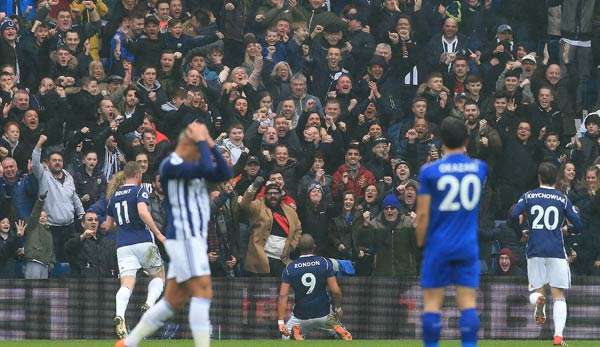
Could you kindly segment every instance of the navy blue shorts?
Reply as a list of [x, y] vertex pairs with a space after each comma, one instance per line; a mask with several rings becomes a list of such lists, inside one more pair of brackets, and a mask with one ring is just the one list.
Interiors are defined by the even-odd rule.
[[474, 288], [478, 288], [480, 279], [480, 265], [478, 257], [474, 257], [462, 259], [450, 259], [446, 257], [436, 256], [426, 256], [423, 260], [421, 271], [421, 284], [422, 288], [439, 288], [453, 285]]

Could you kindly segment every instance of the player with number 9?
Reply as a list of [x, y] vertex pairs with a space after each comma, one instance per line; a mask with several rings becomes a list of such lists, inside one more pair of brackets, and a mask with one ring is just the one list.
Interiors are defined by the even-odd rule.
[[476, 346], [479, 321], [476, 309], [476, 290], [479, 285], [480, 266], [479, 261], [478, 232], [479, 204], [483, 187], [487, 174], [487, 167], [484, 162], [470, 158], [465, 154], [468, 137], [465, 123], [449, 117], [442, 122], [440, 133], [443, 142], [444, 157], [423, 167], [420, 174], [420, 185], [417, 204], [416, 236], [418, 245], [424, 247], [421, 275], [421, 285], [423, 289], [424, 305], [422, 318], [423, 324], [423, 336], [425, 347], [439, 347], [441, 328], [441, 307], [443, 303], [446, 287], [452, 285], [456, 286], [457, 304], [461, 310], [460, 325], [462, 345], [468, 347]]
[[[282, 274], [282, 283], [280, 289], [278, 304], [278, 326], [283, 338], [292, 338], [296, 340], [304, 340], [303, 334], [312, 330], [326, 330], [344, 340], [351, 340], [352, 336], [340, 323], [342, 313], [341, 304], [341, 291], [337, 283], [332, 264], [329, 259], [314, 255], [316, 248], [313, 238], [310, 234], [303, 234], [299, 242], [298, 248], [301, 254], [299, 258], [287, 265]], [[290, 287], [295, 291], [295, 303], [291, 317], [286, 324], [284, 320], [287, 312], [288, 295]], [[328, 288], [332, 298], [327, 293]], [[333, 310], [330, 306], [333, 300]]]
[[106, 220], [102, 226], [103, 230], [109, 230], [115, 223], [117, 230], [117, 256], [121, 286], [116, 295], [116, 314], [113, 322], [115, 326], [116, 333], [119, 338], [123, 338], [128, 334], [125, 322], [125, 312], [136, 281], [136, 274], [139, 269], [144, 269], [149, 275], [151, 279], [148, 285], [148, 291], [146, 303], [140, 309], [144, 311], [153, 306], [163, 292], [165, 280], [165, 274], [162, 260], [157, 247], [154, 243], [154, 236], [163, 243], [165, 239], [154, 222], [149, 209], [149, 194], [144, 188], [140, 186], [142, 175], [139, 165], [135, 162], [129, 162], [124, 166], [125, 183], [116, 190], [109, 199]]
[[526, 219], [529, 228], [526, 252], [530, 297], [530, 302], [534, 307], [534, 318], [537, 324], [542, 325], [546, 320], [546, 299], [544, 294], [546, 285], [550, 285], [553, 299], [554, 340], [552, 344], [559, 346], [566, 346], [563, 336], [563, 331], [566, 323], [567, 313], [565, 290], [570, 288], [570, 270], [565, 249], [563, 234], [565, 220], [571, 222], [576, 230], [582, 230], [582, 223], [578, 212], [566, 195], [555, 188], [556, 179], [558, 170], [554, 165], [548, 162], [539, 164], [538, 173], [539, 188], [530, 191], [523, 194], [511, 211], [511, 218], [516, 224]]

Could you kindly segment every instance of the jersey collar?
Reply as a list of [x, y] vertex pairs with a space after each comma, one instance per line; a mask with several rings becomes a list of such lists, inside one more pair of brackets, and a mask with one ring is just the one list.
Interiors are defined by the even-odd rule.
[[545, 189], [555, 189], [555, 187], [545, 185], [541, 185], [538, 187]]

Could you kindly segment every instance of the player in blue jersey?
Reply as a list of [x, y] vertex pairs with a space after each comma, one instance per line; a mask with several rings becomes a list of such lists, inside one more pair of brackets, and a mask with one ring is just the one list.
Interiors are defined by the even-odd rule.
[[[315, 242], [310, 234], [303, 234], [297, 247], [301, 254], [299, 258], [287, 265], [282, 274], [282, 281], [279, 294], [278, 307], [278, 328], [284, 338], [291, 336], [294, 340], [304, 340], [303, 333], [313, 330], [325, 330], [337, 335], [344, 340], [352, 340], [352, 336], [341, 324], [339, 320], [342, 315], [341, 303], [342, 295], [336, 279], [331, 261], [323, 257], [314, 255], [316, 248]], [[287, 310], [288, 297], [290, 286], [295, 292], [295, 303], [291, 317], [286, 324], [284, 320]], [[333, 310], [332, 310], [331, 299], [333, 300]], [[331, 294], [330, 298], [327, 288]]]
[[456, 302], [461, 311], [460, 326], [462, 345], [466, 347], [477, 346], [477, 332], [479, 328], [479, 319], [476, 309], [476, 290], [479, 285], [480, 266], [479, 261], [478, 232], [479, 203], [487, 172], [487, 165], [481, 161], [469, 158], [465, 153], [468, 139], [467, 130], [464, 123], [448, 116], [441, 124], [440, 135], [443, 141], [444, 157], [423, 167], [420, 174], [420, 188], [418, 194], [416, 236], [418, 245], [424, 247], [421, 275], [421, 285], [423, 289], [424, 305], [422, 318], [424, 346], [429, 347], [438, 347], [441, 330], [441, 309], [444, 299], [446, 286], [456, 285]]
[[531, 305], [535, 305], [534, 316], [537, 323], [541, 325], [546, 321], [545, 307], [546, 299], [544, 294], [546, 285], [550, 286], [553, 299], [553, 317], [555, 330], [553, 344], [560, 346], [566, 346], [563, 336], [563, 331], [566, 323], [567, 311], [565, 296], [565, 290], [570, 288], [570, 270], [564, 245], [563, 232], [567, 231], [566, 218], [579, 231], [583, 226], [578, 212], [565, 195], [555, 188], [557, 169], [554, 165], [548, 162], [540, 163], [538, 171], [539, 188], [533, 190], [523, 194], [511, 211], [511, 218], [516, 222], [523, 222], [526, 218], [529, 230], [524, 233], [527, 238], [527, 246], [526, 250], [528, 275]]
[[176, 149], [161, 163], [160, 172], [161, 183], [167, 197], [166, 201], [167, 219], [165, 248], [170, 258], [165, 296], [144, 314], [138, 324], [127, 338], [116, 343], [117, 347], [136, 347], [144, 337], [148, 336], [158, 329], [171, 317], [189, 301], [189, 324], [196, 347], [207, 347], [210, 343], [210, 331], [209, 308], [213, 293], [207, 251], [207, 228], [210, 216], [209, 197], [207, 191], [207, 181], [215, 182], [227, 180], [233, 175], [231, 169], [218, 151], [205, 125], [192, 122], [180, 136]]
[[143, 312], [153, 305], [163, 292], [165, 274], [162, 259], [154, 242], [154, 236], [163, 243], [165, 239], [156, 225], [151, 215], [149, 207], [149, 194], [144, 188], [140, 186], [142, 174], [139, 165], [134, 162], [128, 162], [124, 168], [125, 183], [115, 191], [109, 199], [107, 209], [107, 216], [103, 227], [106, 231], [116, 224], [117, 234], [117, 256], [121, 286], [116, 295], [116, 314], [114, 320], [116, 333], [119, 338], [123, 338], [127, 333], [125, 321], [125, 312], [136, 281], [136, 274], [139, 269], [143, 269], [152, 278], [149, 283], [146, 303], [142, 307]]

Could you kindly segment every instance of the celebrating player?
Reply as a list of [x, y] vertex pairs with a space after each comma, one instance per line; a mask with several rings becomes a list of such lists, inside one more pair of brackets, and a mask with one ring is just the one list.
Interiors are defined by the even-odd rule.
[[145, 188], [140, 186], [142, 174], [138, 164], [134, 162], [129, 162], [124, 166], [125, 184], [118, 188], [108, 201], [107, 217], [103, 227], [107, 231], [116, 221], [117, 227], [117, 256], [121, 286], [116, 295], [116, 315], [114, 319], [116, 333], [119, 338], [127, 336], [127, 330], [125, 322], [125, 312], [136, 281], [136, 273], [142, 267], [152, 278], [148, 285], [148, 291], [146, 303], [141, 307], [144, 312], [153, 305], [163, 292], [165, 274], [162, 260], [157, 247], [154, 243], [154, 236], [163, 243], [165, 239], [154, 222], [149, 209], [149, 195]]
[[546, 299], [544, 294], [546, 284], [550, 285], [553, 298], [553, 306], [554, 334], [553, 345], [566, 346], [563, 336], [563, 330], [566, 324], [567, 310], [565, 295], [565, 290], [570, 288], [570, 271], [562, 233], [568, 229], [563, 226], [566, 218], [578, 230], [582, 228], [582, 223], [577, 210], [565, 195], [555, 188], [557, 169], [554, 165], [548, 162], [540, 163], [538, 171], [539, 188], [530, 191], [521, 196], [511, 212], [511, 219], [518, 221], [524, 213], [528, 221], [529, 231], [524, 234], [528, 239], [526, 251], [530, 295], [530, 304], [535, 305], [534, 316], [537, 323], [541, 325], [546, 321], [545, 306]]
[[[290, 336], [296, 340], [304, 340], [302, 333], [317, 329], [325, 330], [337, 334], [342, 340], [352, 340], [351, 334], [341, 325], [340, 321], [342, 314], [341, 303], [342, 295], [335, 276], [332, 263], [328, 259], [314, 255], [316, 248], [315, 242], [310, 234], [303, 234], [299, 242], [298, 248], [301, 254], [299, 258], [287, 265], [282, 274], [282, 281], [279, 294], [278, 307], [278, 322], [279, 330], [284, 337]], [[292, 314], [286, 325], [284, 321], [287, 309], [288, 297], [290, 286], [294, 289], [295, 297], [295, 303]], [[327, 287], [331, 294], [335, 310], [331, 309], [330, 297], [327, 292]]]
[[167, 196], [167, 240], [164, 245], [171, 260], [169, 267], [167, 285], [164, 298], [146, 312], [127, 338], [116, 343], [116, 347], [136, 347], [144, 337], [148, 336], [161, 327], [167, 319], [173, 316], [175, 311], [181, 309], [190, 299], [189, 323], [196, 347], [207, 347], [210, 343], [210, 329], [209, 310], [212, 297], [212, 288], [207, 250], [207, 228], [210, 216], [209, 198], [205, 181], [223, 181], [229, 179], [232, 174], [231, 169], [216, 148], [215, 143], [204, 124], [193, 123], [180, 135], [176, 150], [162, 162], [160, 169], [161, 182]]
[[478, 213], [482, 187], [487, 175], [487, 166], [482, 161], [471, 159], [465, 154], [468, 137], [464, 122], [448, 117], [442, 123], [440, 133], [444, 146], [444, 157], [422, 168], [420, 175], [420, 186], [417, 205], [417, 216], [416, 235], [418, 246], [425, 246], [421, 275], [421, 283], [424, 299], [424, 311], [422, 318], [424, 347], [438, 347], [441, 329], [441, 307], [443, 303], [446, 286], [456, 285], [457, 304], [461, 311], [460, 323], [462, 346], [473, 347], [477, 345], [477, 332], [479, 328], [479, 319], [476, 309], [476, 290], [479, 285]]

